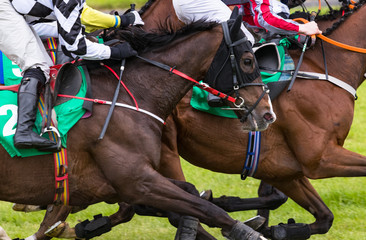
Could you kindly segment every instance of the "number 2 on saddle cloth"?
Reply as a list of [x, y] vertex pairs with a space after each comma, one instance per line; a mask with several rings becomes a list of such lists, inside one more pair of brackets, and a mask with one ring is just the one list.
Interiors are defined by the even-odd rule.
[[[0, 134], [0, 142], [7, 151], [11, 157], [17, 156], [22, 157], [33, 156], [43, 154], [51, 154], [46, 152], [40, 152], [35, 149], [18, 149], [14, 147], [13, 140], [13, 136], [15, 133], [15, 128], [17, 112], [17, 94], [16, 92], [18, 87], [14, 87], [11, 91], [0, 91], [1, 98], [0, 99], [0, 126], [2, 130]], [[57, 117], [59, 132], [59, 137], [52, 131], [48, 138], [59, 138], [60, 149], [62, 144], [66, 148], [66, 136], [67, 132], [91, 107], [84, 108], [82, 100], [73, 99], [56, 100], [58, 105], [54, 107]], [[68, 64], [73, 66], [60, 71], [61, 65], [51, 66], [50, 79], [50, 83], [52, 90], [57, 84], [61, 92], [66, 88], [73, 89], [74, 92], [67, 92], [67, 94], [82, 97], [86, 97], [87, 88], [84, 73], [82, 67], [78, 68], [71, 64]], [[55, 199], [55, 203], [68, 203], [67, 157], [66, 149], [62, 148], [60, 152], [54, 154], [56, 190]], [[6, 86], [17, 86], [20, 82], [22, 78], [21, 73], [21, 69], [15, 64], [10, 61], [5, 55], [0, 52], [0, 83]], [[47, 49], [54, 64], [56, 63], [56, 53], [57, 45], [55, 39], [51, 38], [44, 42], [46, 49]], [[71, 81], [74, 87], [63, 87], [64, 85], [55, 83], [58, 72], [63, 73], [67, 72], [67, 80], [61, 82], [68, 84]], [[45, 126], [41, 114], [38, 114], [35, 125], [37, 133], [41, 131], [41, 126]], [[40, 98], [38, 106], [39, 111], [43, 112], [45, 105], [44, 98]]]

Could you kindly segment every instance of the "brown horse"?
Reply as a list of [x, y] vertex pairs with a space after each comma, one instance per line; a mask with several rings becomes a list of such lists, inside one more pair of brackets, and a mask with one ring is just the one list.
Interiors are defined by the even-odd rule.
[[[317, 179], [335, 177], [353, 177], [366, 175], [366, 157], [342, 148], [352, 123], [355, 97], [346, 90], [326, 81], [297, 79], [291, 91], [283, 91], [274, 102], [274, 107], [278, 117], [277, 121], [262, 133], [262, 143], [259, 164], [254, 178], [261, 179], [279, 189], [314, 216], [315, 222], [306, 225], [293, 223], [280, 225], [264, 230], [265, 235], [275, 239], [283, 239], [288, 238], [305, 239], [314, 234], [324, 234], [329, 231], [333, 221], [333, 214], [310, 183], [308, 178]], [[179, 102], [168, 122], [163, 134], [162, 157], [159, 171], [165, 176], [177, 179], [184, 180], [179, 155], [192, 164], [214, 171], [232, 174], [240, 174], [243, 168], [248, 136], [238, 132], [239, 124], [234, 120], [214, 116], [194, 110], [189, 104], [191, 92]], [[345, 50], [329, 44], [324, 43], [329, 75], [339, 79], [356, 89], [363, 83], [366, 66], [366, 55]], [[365, 1], [361, 1], [345, 21], [337, 27], [333, 27], [333, 32], [328, 36], [333, 39], [360, 47], [365, 48], [366, 28], [365, 30], [366, 12]], [[322, 73], [325, 71], [322, 54], [321, 43], [318, 41], [313, 48], [306, 51], [300, 70]], [[332, 22], [327, 20], [319, 20], [319, 26], [323, 29], [330, 26]], [[298, 51], [290, 51], [296, 63], [299, 56]], [[230, 143], [225, 139], [236, 139]], [[221, 136], [217, 137], [219, 131]]]
[[[155, 119], [141, 113], [124, 109], [115, 109], [105, 137], [101, 142], [97, 140], [108, 109], [99, 105], [94, 107], [94, 113], [91, 118], [78, 122], [69, 133], [68, 157], [69, 161], [70, 205], [84, 206], [103, 201], [115, 201], [133, 204], [142, 204], [197, 217], [203, 222], [212, 227], [220, 227], [230, 239], [240, 239], [249, 234], [259, 237], [258, 233], [233, 219], [217, 206], [188, 193], [161, 175], [157, 171], [160, 160], [161, 139], [163, 124]], [[120, 33], [123, 38], [131, 38], [131, 44], [137, 47], [136, 43], [143, 43], [147, 46], [154, 46], [141, 51], [141, 56], [166, 64], [173, 65], [193, 78], [202, 79], [206, 74], [217, 52], [227, 49], [223, 41], [223, 27], [207, 23], [200, 22], [171, 35], [142, 34], [136, 28], [131, 32], [116, 31], [116, 36]], [[8, 169], [0, 173], [0, 200], [37, 205], [45, 205], [53, 202], [54, 190], [53, 162], [51, 155], [11, 159], [3, 148], [1, 148], [1, 169]], [[172, 76], [166, 71], [136, 58], [127, 61], [123, 79], [125, 83], [131, 90], [140, 107], [165, 119], [193, 84], [177, 76]], [[253, 54], [246, 41], [241, 41], [245, 37], [240, 30], [240, 21], [238, 17], [235, 23], [230, 23], [230, 37], [233, 42], [240, 41], [238, 45], [234, 47], [236, 58], [240, 59], [239, 75], [245, 81], [240, 84], [247, 84], [250, 76], [254, 77], [252, 83], [256, 84], [239, 90], [239, 94], [245, 99], [245, 104], [254, 104], [263, 94], [263, 86], [259, 75], [254, 73], [258, 71]], [[92, 89], [98, 89], [94, 96], [99, 99], [107, 99], [113, 91], [114, 76], [106, 69], [95, 63], [91, 69]], [[254, 120], [264, 129], [274, 118], [268, 96], [264, 95], [251, 115], [260, 116]], [[118, 102], [131, 103], [130, 97], [126, 95], [119, 95]], [[119, 64], [111, 61], [112, 68], [119, 69]], [[238, 115], [243, 116], [247, 112], [239, 109]], [[226, 73], [224, 78], [219, 75], [218, 82], [228, 77]], [[255, 127], [244, 124], [249, 129]], [[139, 128], [132, 127], [139, 123]], [[202, 42], [206, 43], [203, 47]]]
[[[352, 124], [354, 105], [354, 98], [349, 92], [326, 81], [297, 79], [291, 91], [281, 93], [273, 103], [278, 120], [262, 133], [261, 154], [257, 171], [253, 177], [263, 180], [280, 190], [313, 215], [316, 220], [308, 226], [309, 232], [304, 229], [302, 225], [298, 226], [299, 230], [304, 230], [303, 239], [307, 238], [308, 234], [324, 234], [332, 227], [333, 216], [307, 178], [316, 179], [335, 177], [353, 177], [366, 175], [366, 157], [348, 150], [342, 147]], [[214, 171], [233, 174], [240, 174], [243, 168], [246, 151], [247, 135], [239, 134], [236, 130], [239, 124], [232, 124], [233, 120], [208, 115], [192, 109], [189, 104], [190, 93], [178, 105], [169, 120], [163, 136], [163, 148], [160, 172], [167, 176], [184, 179], [181, 168], [178, 153], [186, 160], [195, 165]], [[364, 74], [366, 70], [366, 55], [345, 50], [329, 44], [324, 43], [329, 75], [333, 76], [347, 83], [356, 90], [364, 80]], [[328, 36], [333, 39], [363, 48], [366, 47], [365, 39], [366, 35], [365, 29], [366, 13], [365, 1], [361, 1], [355, 11], [337, 28]], [[325, 72], [320, 40], [314, 47], [306, 51], [300, 70], [321, 73]], [[231, 131], [222, 131], [222, 135], [218, 138], [212, 135], [217, 133], [223, 126], [230, 126]], [[318, 21], [319, 26], [323, 29], [330, 26], [330, 21]], [[290, 51], [296, 63], [299, 56], [298, 51]], [[276, 234], [276, 230], [287, 226], [282, 225], [272, 228], [272, 233]], [[229, 143], [223, 139], [237, 139]], [[273, 239], [283, 239], [272, 235]], [[271, 237], [269, 230], [265, 235]], [[208, 143], [207, 139], [216, 139]]]

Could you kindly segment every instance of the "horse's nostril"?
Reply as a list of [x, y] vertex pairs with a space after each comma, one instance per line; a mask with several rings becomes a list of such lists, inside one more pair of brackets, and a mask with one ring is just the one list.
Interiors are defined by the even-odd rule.
[[274, 118], [272, 114], [270, 113], [265, 113], [263, 117], [267, 122], [271, 122], [274, 121]]

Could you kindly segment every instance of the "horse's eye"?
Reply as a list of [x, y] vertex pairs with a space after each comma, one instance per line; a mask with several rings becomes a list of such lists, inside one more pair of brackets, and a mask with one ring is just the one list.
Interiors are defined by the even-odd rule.
[[244, 59], [243, 61], [244, 65], [249, 66], [253, 65], [252, 64], [252, 60], [247, 58], [248, 59]]

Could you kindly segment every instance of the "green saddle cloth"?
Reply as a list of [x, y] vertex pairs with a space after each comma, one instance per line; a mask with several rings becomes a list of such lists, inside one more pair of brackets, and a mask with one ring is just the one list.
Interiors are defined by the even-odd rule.
[[[194, 86], [192, 96], [190, 103], [192, 107], [200, 111], [206, 112], [214, 115], [219, 116], [230, 118], [237, 118], [237, 117], [233, 110], [225, 110], [226, 107], [210, 107], [207, 102], [208, 92], [203, 90], [198, 87]], [[288, 42], [284, 41], [277, 46], [281, 62], [280, 70], [285, 70], [294, 69], [294, 65], [293, 61], [291, 57], [285, 54], [285, 47]], [[292, 77], [289, 73], [285, 73], [277, 72], [275, 73], [261, 72], [262, 81], [266, 84], [270, 82], [283, 81], [288, 80]]]
[[[7, 151], [11, 157], [17, 156], [20, 157], [24, 157], [47, 154], [51, 154], [46, 152], [42, 152], [35, 149], [18, 149], [14, 147], [13, 137], [15, 133], [17, 120], [17, 92], [2, 90], [0, 93], [0, 142]], [[85, 113], [86, 110], [82, 107], [84, 100], [76, 99], [71, 99], [64, 103], [54, 107], [56, 113], [58, 125], [57, 127], [61, 136], [62, 146], [66, 147], [67, 132], [76, 124]], [[81, 97], [85, 97], [87, 86], [84, 72], [81, 66], [78, 68], [82, 76], [82, 83], [79, 91], [76, 96]], [[42, 117], [40, 113], [38, 112], [35, 124], [34, 131], [38, 133], [41, 131]], [[17, 80], [5, 82], [5, 85], [12, 85], [20, 83], [20, 79]]]

